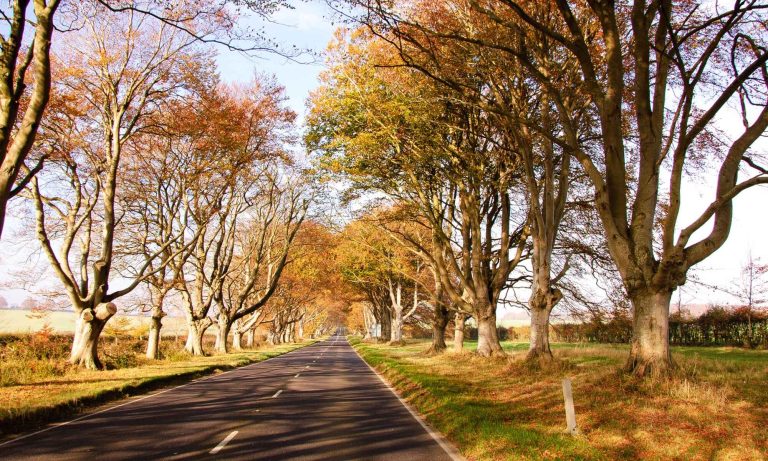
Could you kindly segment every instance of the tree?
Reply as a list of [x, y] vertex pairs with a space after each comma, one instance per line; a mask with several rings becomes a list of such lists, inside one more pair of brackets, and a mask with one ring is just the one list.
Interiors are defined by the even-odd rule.
[[[242, 214], [240, 223], [235, 218], [230, 226], [240, 226], [244, 231], [227, 233], [234, 240], [225, 242], [224, 257], [219, 260], [221, 274], [211, 282], [212, 293], [218, 309], [217, 318], [219, 330], [218, 347], [219, 352], [228, 352], [227, 338], [233, 323], [260, 310], [274, 294], [288, 260], [288, 255], [296, 235], [304, 219], [311, 200], [304, 178], [296, 177], [280, 178], [264, 170], [259, 179], [263, 182], [255, 195], [242, 198], [247, 205], [239, 209]], [[291, 323], [299, 320], [291, 318]]]
[[[38, 128], [50, 96], [51, 78], [50, 49], [54, 26], [54, 15], [59, 5], [59, 0], [33, 0], [34, 23], [27, 17], [30, 0], [14, 0], [10, 15], [3, 11], [4, 32], [0, 37], [2, 52], [0, 59], [0, 237], [3, 230], [8, 201], [21, 192], [34, 174], [42, 168], [43, 157], [39, 158], [35, 166], [27, 167], [24, 162], [33, 147]], [[30, 28], [34, 30], [30, 46], [25, 51], [23, 47], [26, 34]], [[18, 177], [23, 172], [25, 176]]]
[[[629, 4], [608, 2], [566, 2], [545, 3], [457, 1], [434, 8], [419, 7], [420, 2], [408, 3], [406, 8], [393, 8], [377, 2], [365, 3], [378, 26], [429, 51], [429, 40], [441, 40], [457, 44], [469, 43], [500, 52], [500, 62], [518, 62], [527, 75], [545, 88], [563, 129], [555, 140], [578, 160], [593, 188], [595, 203], [609, 250], [634, 309], [633, 341], [626, 369], [639, 376], [667, 371], [672, 364], [668, 339], [670, 297], [675, 288], [685, 283], [688, 270], [715, 252], [726, 241], [732, 220], [732, 200], [743, 190], [768, 181], [768, 169], [761, 165], [752, 147], [768, 126], [768, 106], [765, 99], [768, 55], [762, 18], [768, 5], [758, 1], [736, 1], [731, 9], [721, 9], [719, 5], [684, 2], [635, 0]], [[714, 198], [697, 218], [686, 225], [679, 222], [683, 181], [710, 164], [716, 172]], [[541, 53], [532, 38], [544, 34], [561, 55], [577, 63], [579, 84], [563, 87], [541, 65]], [[482, 33], [467, 34], [420, 20], [425, 15], [446, 17], [453, 10], [466, 11]], [[718, 131], [717, 119], [730, 111], [735, 105], [744, 128], [732, 138]], [[571, 104], [574, 95], [586, 95], [593, 135], [580, 136], [584, 110]], [[692, 239], [699, 229], [707, 233], [702, 239]]]
[[[194, 179], [189, 183], [195, 186], [187, 193], [191, 196], [191, 212], [201, 237], [194, 242], [194, 253], [183, 267], [178, 286], [188, 324], [187, 350], [196, 355], [203, 355], [202, 340], [204, 332], [214, 321], [209, 315], [215, 307], [219, 314], [220, 335], [225, 337], [234, 322], [258, 309], [238, 315], [251, 307], [250, 302], [263, 281], [253, 278], [239, 285], [248, 274], [261, 277], [280, 252], [266, 253], [267, 247], [258, 244], [282, 242], [284, 235], [277, 231], [283, 218], [288, 219], [289, 231], [298, 224], [296, 220], [306, 204], [299, 183], [287, 177], [285, 143], [290, 141], [295, 114], [284, 107], [284, 90], [271, 79], [264, 76], [256, 76], [250, 86], [242, 88], [213, 87], [208, 89], [201, 105], [194, 107], [180, 123], [192, 129], [181, 138], [179, 148], [188, 152], [192, 160], [188, 167]], [[294, 214], [282, 215], [290, 203], [295, 204]], [[280, 272], [271, 271], [269, 277], [276, 283]], [[229, 310], [233, 301], [238, 307], [237, 313]], [[241, 294], [245, 297], [236, 299]]]
[[[136, 14], [201, 43], [215, 43], [236, 51], [252, 54], [271, 52], [294, 58], [304, 53], [297, 49], [285, 50], [271, 38], [259, 33], [237, 27], [236, 20], [243, 5], [258, 17], [268, 21], [273, 13], [287, 5], [283, 0], [251, 0], [244, 2], [233, 0], [214, 0], [210, 1], [184, 0], [171, 9], [164, 0], [90, 0], [79, 2], [62, 2], [58, 0], [12, 0], [10, 11], [3, 7], [1, 20], [5, 27], [0, 39], [3, 54], [0, 58], [0, 238], [3, 230], [8, 201], [21, 193], [34, 175], [41, 170], [50, 154], [43, 152], [32, 152], [38, 129], [50, 98], [51, 82], [51, 58], [50, 53], [60, 4], [66, 4], [59, 35], [65, 35], [69, 28], [78, 29], [89, 16], [96, 14], [106, 18], [105, 12]], [[25, 42], [31, 31], [33, 36], [29, 45], [25, 50]], [[27, 15], [34, 12], [34, 20]]]
[[494, 129], [495, 123], [479, 106], [441, 97], [441, 89], [413, 72], [399, 72], [398, 62], [388, 58], [387, 49], [360, 30], [356, 32], [349, 45], [340, 44], [320, 90], [314, 96], [307, 141], [312, 149], [324, 152], [329, 167], [346, 175], [358, 189], [376, 190], [416, 208], [433, 231], [432, 251], [415, 246], [416, 251], [437, 273], [454, 308], [472, 315], [479, 324], [479, 355], [504, 354], [496, 334], [496, 308], [509, 276], [523, 258], [527, 233], [525, 212], [512, 216], [520, 209], [510, 192], [518, 164]]
[[755, 309], [761, 307], [768, 301], [765, 297], [766, 290], [768, 289], [768, 283], [765, 279], [765, 275], [768, 274], [768, 265], [761, 264], [758, 258], [753, 258], [751, 251], [749, 251], [746, 262], [742, 265], [741, 274], [741, 281], [738, 296], [742, 302], [745, 309], [748, 323], [747, 336], [747, 342], [749, 347], [753, 347], [753, 335], [752, 320]]
[[[152, 246], [151, 253], [137, 264], [134, 278], [117, 291], [109, 288], [115, 260], [115, 237], [124, 212], [119, 202], [123, 156], [138, 155], [131, 142], [152, 123], [152, 114], [167, 100], [180, 96], [187, 75], [185, 63], [195, 58], [187, 50], [193, 42], [187, 37], [181, 37], [178, 30], [165, 27], [151, 27], [133, 16], [117, 19], [97, 16], [87, 18], [85, 28], [77, 37], [71, 36], [70, 47], [61, 57], [61, 79], [57, 84], [63, 111], [52, 117], [46, 135], [61, 157], [55, 164], [56, 168], [45, 176], [45, 191], [41, 186], [41, 178], [35, 176], [31, 183], [31, 195], [35, 210], [37, 237], [59, 280], [64, 286], [77, 317], [71, 362], [93, 369], [102, 368], [97, 353], [98, 339], [103, 328], [117, 310], [114, 301], [137, 287], [151, 271], [150, 266], [166, 249], [171, 242]], [[72, 270], [72, 260], [78, 260], [78, 272]]]
[[[280, 278], [277, 289], [265, 306], [254, 314], [254, 319], [258, 318], [258, 322], [272, 324], [268, 338], [273, 342], [279, 341], [289, 329], [293, 329], [296, 339], [302, 340], [308, 332], [311, 336], [324, 327], [342, 296], [339, 275], [336, 270], [335, 261], [331, 260], [336, 243], [336, 238], [327, 227], [318, 222], [306, 220], [302, 223], [291, 246], [285, 268]], [[245, 322], [240, 333], [254, 326]]]

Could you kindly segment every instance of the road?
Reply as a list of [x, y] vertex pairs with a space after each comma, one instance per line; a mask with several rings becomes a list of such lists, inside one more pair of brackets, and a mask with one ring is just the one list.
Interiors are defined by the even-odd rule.
[[210, 459], [405, 460], [440, 460], [459, 459], [448, 452], [452, 449], [434, 438], [355, 352], [343, 336], [337, 336], [271, 359], [126, 402], [0, 445], [0, 460], [29, 459], [84, 460]]

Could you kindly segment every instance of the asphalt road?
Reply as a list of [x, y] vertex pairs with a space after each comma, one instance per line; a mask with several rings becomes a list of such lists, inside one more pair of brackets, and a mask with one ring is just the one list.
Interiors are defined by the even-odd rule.
[[457, 460], [433, 437], [354, 351], [343, 336], [334, 337], [272, 359], [140, 398], [136, 398], [110, 408], [0, 445], [0, 460], [29, 459], [82, 460], [220, 459], [405, 460]]

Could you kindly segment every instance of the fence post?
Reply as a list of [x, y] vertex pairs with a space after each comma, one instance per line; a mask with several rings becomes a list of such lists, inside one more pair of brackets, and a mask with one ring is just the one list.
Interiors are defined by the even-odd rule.
[[573, 401], [571, 380], [567, 378], [563, 378], [562, 383], [567, 426], [567, 430], [570, 434], [575, 435], [579, 433], [576, 425], [576, 418], [574, 405]]

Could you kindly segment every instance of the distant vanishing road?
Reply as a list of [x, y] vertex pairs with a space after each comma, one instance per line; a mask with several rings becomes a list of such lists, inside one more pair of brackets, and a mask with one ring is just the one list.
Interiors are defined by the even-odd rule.
[[389, 460], [441, 460], [458, 459], [444, 442], [439, 443], [357, 355], [343, 336], [334, 336], [329, 339], [268, 360], [141, 398], [135, 398], [119, 405], [0, 445], [0, 460], [31, 459], [70, 460], [236, 459]]

